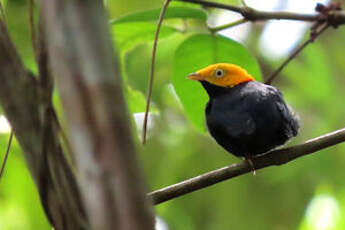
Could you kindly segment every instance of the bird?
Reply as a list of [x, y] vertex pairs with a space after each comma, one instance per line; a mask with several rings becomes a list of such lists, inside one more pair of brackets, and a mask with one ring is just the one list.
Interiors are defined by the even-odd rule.
[[216, 63], [208, 66], [202, 69], [188, 75], [186, 78], [200, 82], [203, 87], [206, 91], [209, 97], [205, 110], [206, 124], [210, 134], [220, 146], [230, 153], [238, 157], [244, 157], [252, 169], [255, 176], [255, 166], [253, 163], [253, 157], [263, 154], [284, 144], [291, 138], [297, 135], [300, 127], [299, 118], [292, 108], [285, 103], [282, 93], [276, 87], [259, 82], [242, 67], [231, 63]]

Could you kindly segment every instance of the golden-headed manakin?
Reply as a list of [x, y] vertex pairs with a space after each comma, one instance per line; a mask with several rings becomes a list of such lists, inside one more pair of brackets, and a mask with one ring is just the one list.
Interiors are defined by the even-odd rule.
[[207, 127], [210, 133], [218, 144], [234, 155], [245, 157], [249, 164], [254, 168], [252, 157], [266, 152], [278, 146], [283, 144], [292, 137], [297, 135], [299, 127], [298, 118], [290, 108], [284, 102], [282, 93], [275, 87], [258, 82], [244, 69], [237, 65], [225, 63], [218, 63], [207, 67], [189, 75], [188, 78], [200, 82], [209, 95], [209, 99], [205, 111]]

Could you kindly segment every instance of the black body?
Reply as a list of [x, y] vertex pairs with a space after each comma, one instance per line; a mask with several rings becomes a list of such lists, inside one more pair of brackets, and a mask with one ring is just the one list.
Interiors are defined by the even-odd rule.
[[229, 152], [237, 156], [243, 156], [248, 155], [253, 156], [264, 153], [278, 146], [283, 144], [292, 137], [297, 135], [299, 127], [298, 119], [285, 103], [279, 90], [274, 87], [255, 81], [251, 81], [239, 84], [231, 88], [219, 87], [211, 84], [205, 81], [200, 81], [209, 95], [210, 99], [206, 107], [206, 120], [209, 131], [216, 141]]

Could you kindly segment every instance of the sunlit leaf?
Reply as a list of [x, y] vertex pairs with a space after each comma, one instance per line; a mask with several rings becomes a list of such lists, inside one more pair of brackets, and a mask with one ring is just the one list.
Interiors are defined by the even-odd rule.
[[205, 127], [204, 110], [208, 97], [201, 85], [195, 82], [186, 79], [187, 75], [211, 64], [222, 62], [236, 64], [241, 66], [245, 69], [258, 80], [261, 80], [261, 73], [257, 62], [244, 46], [239, 43], [224, 37], [204, 34], [198, 34], [192, 36], [182, 43], [175, 53], [173, 64], [173, 84], [185, 110], [187, 116], [197, 128], [198, 130], [205, 131]]
[[304, 220], [303, 220], [301, 225], [299, 229], [303, 230], [334, 229], [342, 229], [340, 226], [341, 212], [339, 203], [337, 199], [332, 194], [328, 193], [319, 194], [314, 196], [307, 207]]
[[[205, 21], [207, 17], [205, 12], [202, 10], [193, 8], [181, 7], [169, 7], [166, 12], [164, 17], [165, 19], [178, 18], [180, 19], [187, 18], [199, 19]], [[150, 10], [139, 12], [138, 12], [131, 14], [115, 19], [112, 20], [108, 23], [112, 24], [116, 24], [132, 22], [137, 22], [150, 21], [157, 20], [159, 17], [161, 9], [159, 8], [157, 9]]]

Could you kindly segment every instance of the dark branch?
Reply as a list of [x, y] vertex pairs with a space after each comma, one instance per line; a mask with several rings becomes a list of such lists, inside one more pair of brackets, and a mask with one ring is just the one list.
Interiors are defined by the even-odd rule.
[[[17, 140], [23, 151], [27, 164], [39, 191], [41, 202], [48, 218], [55, 229], [68, 229], [85, 228], [85, 222], [84, 213], [75, 177], [73, 172], [64, 158], [64, 153], [56, 132], [52, 129], [45, 131], [46, 141], [43, 141], [43, 123], [41, 115], [41, 106], [40, 89], [37, 79], [31, 73], [27, 71], [10, 37], [6, 26], [3, 20], [0, 20], [0, 76], [1, 80], [0, 89], [0, 103], [5, 114], [10, 123]], [[42, 152], [43, 143], [47, 146], [46, 151]]]
[[330, 11], [332, 12], [327, 12], [327, 18], [322, 14], [305, 14], [289, 12], [279, 11], [273, 12], [269, 12], [256, 10], [252, 8], [244, 6], [243, 7], [231, 5], [205, 1], [197, 0], [177, 0], [180, 1], [198, 4], [203, 6], [216, 8], [228, 10], [239, 13], [245, 18], [250, 21], [256, 21], [274, 19], [283, 19], [290, 20], [322, 22], [328, 21], [333, 22], [330, 24], [338, 25], [345, 24], [345, 11], [336, 10]]
[[[243, 162], [224, 167], [198, 176], [164, 188], [149, 193], [148, 196], [152, 199], [154, 204], [159, 204], [178, 197], [204, 188], [210, 186], [228, 179], [242, 175], [252, 171], [251, 167], [245, 160]], [[345, 141], [345, 128], [338, 130], [307, 141], [305, 143], [285, 148], [272, 151], [264, 155], [254, 158], [253, 160], [256, 170], [271, 166], [285, 164], [295, 159], [318, 151]]]
[[239, 13], [243, 15], [244, 13], [244, 7], [237, 6], [233, 5], [230, 5], [213, 2], [204, 1], [196, 0], [177, 0], [179, 1], [193, 3], [201, 5], [206, 7], [210, 7], [222, 9], [228, 10]]

